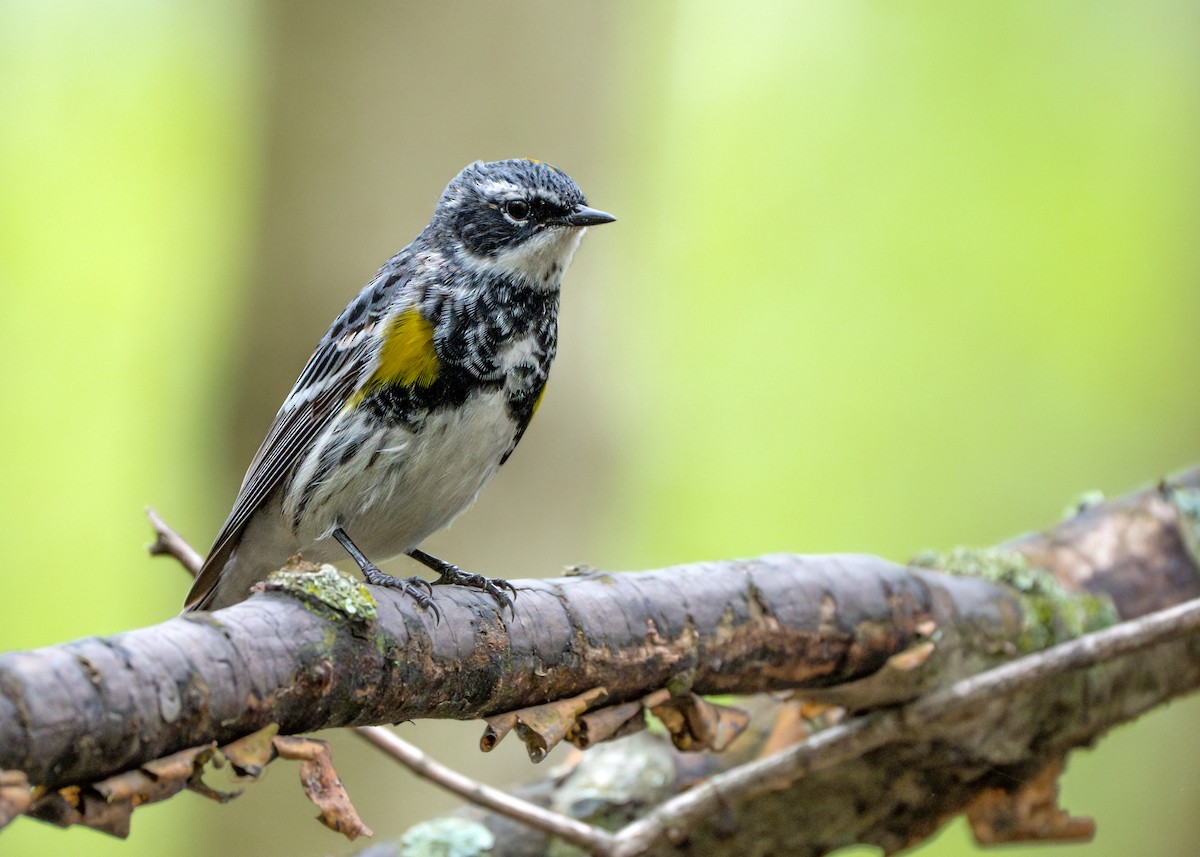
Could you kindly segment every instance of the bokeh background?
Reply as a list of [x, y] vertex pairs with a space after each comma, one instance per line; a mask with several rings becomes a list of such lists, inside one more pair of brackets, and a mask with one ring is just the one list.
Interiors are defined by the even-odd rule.
[[[377, 266], [420, 229], [446, 180], [473, 159], [533, 155], [564, 167], [619, 223], [588, 235], [565, 284], [560, 355], [547, 398], [521, 448], [475, 509], [427, 546], [467, 567], [507, 576], [549, 575], [576, 561], [619, 570], [775, 551], [870, 551], [902, 561], [921, 548], [987, 544], [1052, 523], [1081, 491], [1125, 492], [1200, 459], [1200, 240], [1200, 7], [1188, 0], [1018, 0], [1002, 4], [846, 2], [482, 3], [0, 0], [0, 340], [4, 345], [0, 458], [0, 648], [26, 648], [158, 622], [177, 611], [188, 582], [168, 560], [148, 560], [143, 505], [152, 504], [203, 550], [225, 516], [245, 465], [318, 336]], [[990, 854], [1192, 854], [1199, 833], [1200, 763], [1194, 699], [1154, 713], [1071, 759], [1063, 800], [1100, 821], [1095, 843], [1066, 849], [991, 850]], [[348, 855], [355, 847], [321, 829], [285, 762], [226, 808], [189, 794], [137, 813], [128, 843], [21, 820], [0, 835], [2, 853]], [[454, 804], [346, 735], [330, 734], [340, 772], [361, 812], [381, 839]], [[434, 755], [499, 784], [535, 773], [514, 746], [478, 755], [479, 724], [418, 723], [401, 729]], [[972, 853], [963, 823], [954, 821], [922, 855]]]

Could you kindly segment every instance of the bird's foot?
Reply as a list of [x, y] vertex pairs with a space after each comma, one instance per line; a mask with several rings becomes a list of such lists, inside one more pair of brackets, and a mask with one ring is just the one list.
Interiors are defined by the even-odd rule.
[[517, 593], [515, 587], [508, 581], [502, 578], [488, 578], [479, 574], [466, 572], [453, 564], [439, 559], [415, 548], [407, 554], [438, 573], [438, 578], [432, 585], [458, 585], [480, 590], [490, 596], [504, 609], [515, 615], [513, 601]]
[[419, 606], [432, 612], [436, 620], [440, 622], [440, 611], [431, 600], [432, 590], [430, 583], [422, 578], [401, 579], [385, 573], [367, 559], [363, 553], [354, 543], [344, 529], [337, 527], [332, 532], [332, 537], [337, 540], [357, 564], [369, 584], [400, 590], [413, 599]]
[[361, 569], [367, 582], [372, 585], [400, 590], [415, 601], [421, 608], [429, 610], [440, 623], [441, 612], [431, 599], [432, 587], [429, 581], [419, 577], [407, 578], [399, 578], [383, 572], [373, 564], [367, 564]]
[[510, 582], [502, 578], [488, 578], [480, 574], [467, 572], [455, 566], [448, 564], [446, 568], [439, 571], [439, 577], [433, 585], [444, 585], [451, 584], [463, 586], [480, 590], [491, 596], [503, 609], [507, 609], [515, 616], [512, 598], [516, 598], [516, 591]]

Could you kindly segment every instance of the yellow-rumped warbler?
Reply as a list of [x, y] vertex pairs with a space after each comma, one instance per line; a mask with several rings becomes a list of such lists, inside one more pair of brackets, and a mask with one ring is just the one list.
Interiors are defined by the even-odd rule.
[[184, 610], [218, 609], [246, 598], [251, 586], [299, 552], [311, 561], [330, 561], [349, 553], [370, 583], [398, 587], [428, 607], [428, 583], [420, 579], [401, 580], [381, 572], [369, 561], [405, 553], [439, 573], [438, 583], [464, 584], [482, 589], [507, 606], [506, 581], [469, 574], [416, 548], [461, 513], [511, 454], [538, 406], [555, 352], [560, 281], [587, 227], [616, 219], [590, 207], [576, 184], [559, 169], [531, 159], [468, 165], [444, 190], [429, 224], [412, 243], [389, 260], [333, 323], [296, 381], [248, 469], [235, 502], [187, 598]]

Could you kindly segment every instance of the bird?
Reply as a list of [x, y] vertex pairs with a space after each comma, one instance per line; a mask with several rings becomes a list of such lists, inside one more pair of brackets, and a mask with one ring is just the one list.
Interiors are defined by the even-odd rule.
[[539, 406], [556, 349], [561, 280], [587, 228], [615, 221], [615, 216], [590, 207], [576, 183], [560, 169], [532, 158], [468, 164], [445, 188], [425, 229], [406, 247], [389, 259], [329, 327], [289, 392], [249, 466], [232, 507], [186, 597], [184, 612], [217, 610], [247, 598], [252, 586], [298, 554], [311, 563], [353, 559], [369, 584], [397, 588], [433, 611], [430, 582], [418, 577], [403, 579], [383, 573], [374, 563], [404, 553], [439, 574], [434, 584], [459, 584], [482, 590], [510, 609], [511, 583], [464, 571], [419, 549], [420, 543], [464, 512], [513, 452]]

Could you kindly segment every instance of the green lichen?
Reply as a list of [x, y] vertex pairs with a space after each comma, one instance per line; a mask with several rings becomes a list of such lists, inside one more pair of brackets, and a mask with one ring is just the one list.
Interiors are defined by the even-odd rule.
[[1016, 590], [1023, 607], [1024, 629], [1017, 643], [1022, 653], [1036, 651], [1115, 624], [1119, 619], [1111, 599], [1086, 593], [1078, 594], [1068, 593], [1050, 572], [1031, 566], [1022, 554], [991, 549], [957, 548], [948, 554], [926, 551], [914, 558], [913, 565], [950, 574], [979, 578]]
[[409, 829], [400, 840], [399, 857], [481, 857], [490, 853], [495, 843], [495, 837], [482, 822], [454, 817], [443, 817], [420, 823]]
[[1069, 519], [1086, 512], [1103, 503], [1105, 499], [1104, 491], [1094, 489], [1081, 493], [1073, 503], [1064, 510], [1063, 515], [1063, 519]]
[[1170, 497], [1182, 517], [1187, 518], [1191, 524], [1200, 524], [1200, 488], [1185, 487], [1172, 487], [1170, 491]]
[[315, 571], [301, 571], [281, 570], [272, 572], [267, 581], [268, 590], [288, 592], [299, 596], [308, 603], [315, 603], [331, 609], [353, 620], [365, 622], [373, 621], [377, 617], [376, 602], [365, 585], [342, 574], [331, 565], [323, 565]]
[[[675, 764], [669, 743], [642, 733], [615, 742], [603, 743], [589, 750], [584, 759], [560, 779], [551, 796], [551, 809], [568, 816], [606, 830], [616, 831], [633, 821], [647, 808], [655, 806], [670, 795], [675, 777]], [[584, 857], [584, 852], [576, 846], [554, 839], [547, 849], [548, 857]]]
[[1179, 516], [1179, 528], [1180, 534], [1194, 562], [1200, 565], [1200, 488], [1169, 485], [1164, 493], [1174, 506]]
[[666, 683], [665, 686], [672, 696], [680, 696], [690, 692], [696, 677], [694, 671], [688, 670], [673, 675]]

